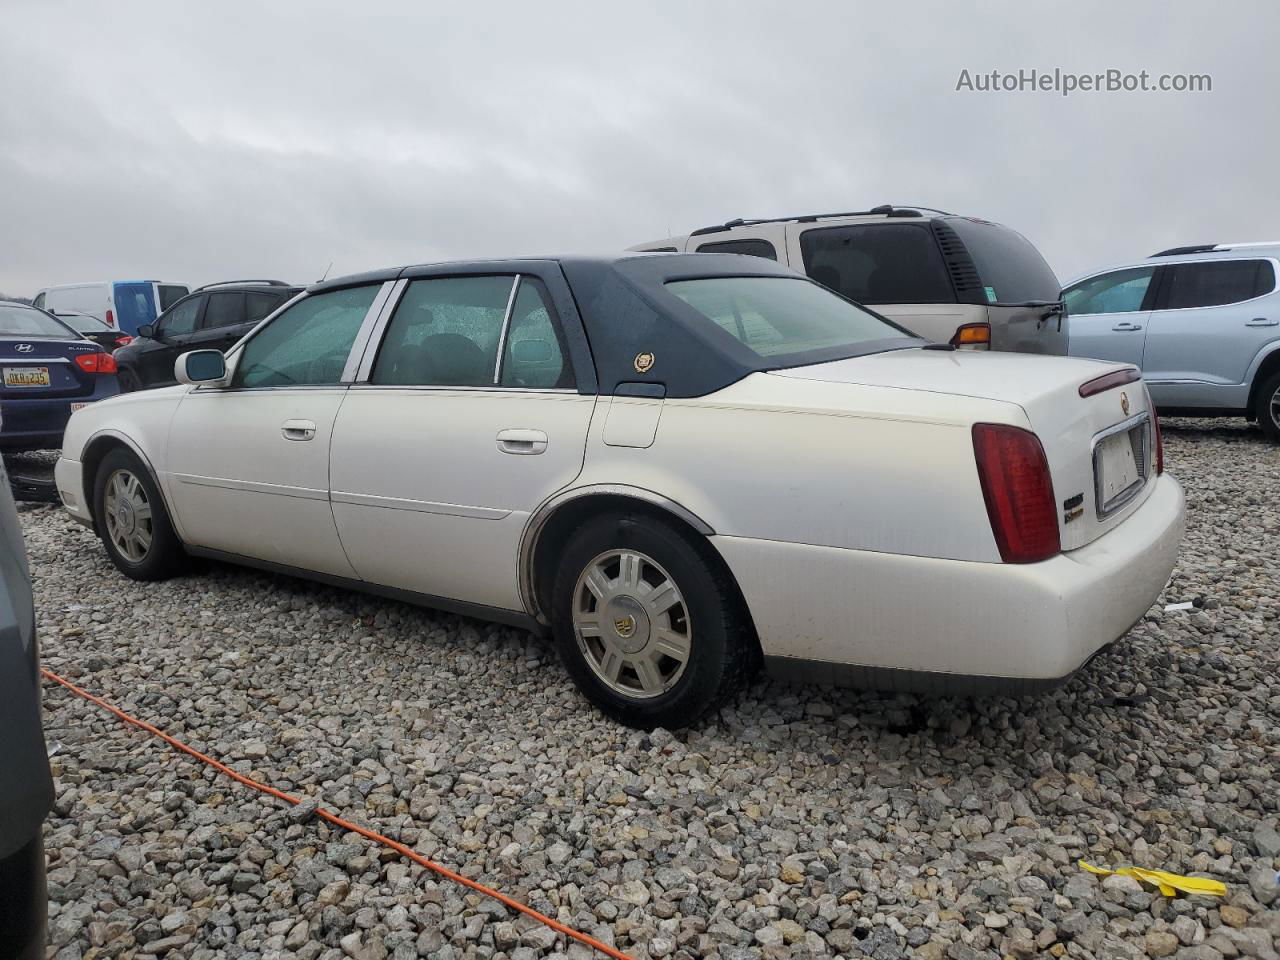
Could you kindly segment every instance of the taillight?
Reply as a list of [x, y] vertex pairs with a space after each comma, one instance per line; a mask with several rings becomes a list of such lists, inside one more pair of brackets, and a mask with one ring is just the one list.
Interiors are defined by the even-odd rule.
[[108, 326], [115, 327], [116, 323], [112, 310], [108, 309], [105, 315], [105, 321]]
[[958, 327], [949, 342], [954, 346], [961, 349], [990, 349], [991, 331], [990, 324], [982, 322], [964, 324]]
[[115, 348], [117, 349], [125, 346], [132, 342], [134, 338], [128, 335], [119, 336], [115, 341]]
[[980, 423], [974, 425], [972, 432], [978, 474], [994, 537], [1003, 561], [1009, 563], [1031, 563], [1041, 561], [1062, 552], [1052, 483], [1043, 447], [1034, 433], [1014, 426]]
[[111, 354], [104, 352], [81, 353], [74, 358], [77, 365], [87, 372], [98, 374], [112, 374], [117, 372], [117, 363]]

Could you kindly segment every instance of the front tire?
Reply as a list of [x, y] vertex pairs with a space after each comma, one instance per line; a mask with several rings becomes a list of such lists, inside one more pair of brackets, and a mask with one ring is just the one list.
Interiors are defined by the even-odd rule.
[[149, 471], [133, 452], [117, 447], [103, 458], [95, 476], [93, 503], [96, 529], [112, 562], [126, 576], [139, 581], [154, 581], [166, 579], [186, 572], [190, 561], [173, 528], [162, 499]]
[[753, 661], [754, 640], [737, 592], [727, 572], [713, 559], [706, 544], [696, 544], [671, 523], [644, 515], [598, 517], [582, 527], [566, 544], [553, 586], [553, 627], [562, 663], [584, 694], [604, 713], [623, 724], [641, 729], [685, 727], [727, 700], [743, 686]]
[[1280, 372], [1276, 372], [1264, 382], [1256, 395], [1254, 413], [1257, 421], [1264, 435], [1273, 443], [1280, 443]]

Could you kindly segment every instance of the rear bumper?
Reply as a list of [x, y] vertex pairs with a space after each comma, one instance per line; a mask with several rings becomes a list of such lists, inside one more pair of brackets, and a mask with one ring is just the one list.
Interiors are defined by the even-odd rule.
[[815, 680], [896, 689], [925, 689], [938, 692], [1021, 692], [1052, 685], [1068, 677], [1104, 646], [1123, 635], [1151, 606], [1172, 573], [1184, 526], [1184, 497], [1178, 482], [1165, 474], [1140, 507], [1113, 530], [1087, 546], [1037, 564], [1022, 565], [945, 560], [727, 537], [711, 538], [740, 584], [771, 669]]
[[92, 403], [119, 394], [118, 379], [113, 375], [104, 375], [96, 378], [94, 392], [88, 395], [56, 398], [15, 398], [0, 400], [0, 448], [56, 448], [60, 447], [67, 422], [72, 414], [72, 405]]

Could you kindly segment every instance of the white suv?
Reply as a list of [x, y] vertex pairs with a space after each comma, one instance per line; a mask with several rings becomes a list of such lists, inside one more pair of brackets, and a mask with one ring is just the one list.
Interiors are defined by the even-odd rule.
[[919, 336], [964, 348], [1065, 355], [1068, 342], [1066, 320], [1061, 308], [1059, 281], [1037, 249], [1025, 237], [1003, 225], [926, 208], [882, 206], [861, 212], [810, 215], [761, 220], [734, 220], [679, 236], [630, 247], [636, 251], [737, 253], [767, 258], [793, 267], [851, 300], [866, 305]]
[[1280, 273], [1280, 242], [1187, 246], [1164, 250], [1147, 259], [1094, 273], [1069, 284], [1062, 294], [1071, 318], [1070, 354], [1139, 365], [1152, 398], [1162, 413], [1169, 415], [1245, 417], [1256, 421], [1270, 440], [1280, 442]]

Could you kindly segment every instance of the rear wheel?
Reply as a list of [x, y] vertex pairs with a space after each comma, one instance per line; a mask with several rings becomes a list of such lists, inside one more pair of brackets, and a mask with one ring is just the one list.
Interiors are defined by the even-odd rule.
[[1271, 376], [1263, 383], [1256, 396], [1254, 414], [1265, 436], [1274, 443], [1280, 443], [1280, 371]]
[[95, 476], [94, 508], [97, 530], [109, 557], [119, 570], [132, 579], [146, 581], [162, 580], [185, 572], [188, 566], [188, 558], [170, 522], [162, 499], [148, 470], [134, 454], [122, 448], [116, 448], [104, 457]]
[[649, 516], [604, 516], [585, 524], [566, 546], [554, 584], [553, 620], [558, 648], [565, 667], [586, 696], [608, 716], [640, 729], [685, 727], [738, 692], [750, 670], [754, 642], [736, 590], [725, 571], [677, 527]]

